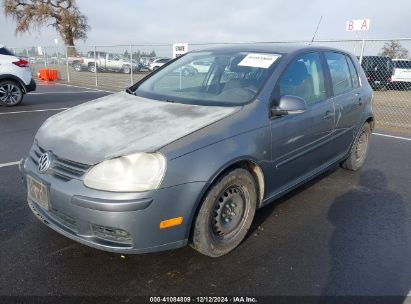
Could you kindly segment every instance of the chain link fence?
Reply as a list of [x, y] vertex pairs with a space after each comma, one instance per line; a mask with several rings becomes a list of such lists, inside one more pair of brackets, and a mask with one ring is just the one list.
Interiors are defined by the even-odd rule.
[[[57, 69], [60, 81], [87, 87], [97, 87], [112, 91], [120, 91], [141, 79], [151, 71], [155, 64], [151, 64], [155, 59], [172, 57], [172, 44], [135, 44], [131, 45], [95, 46], [57, 47], [42, 47], [39, 53], [39, 47], [21, 48], [10, 48], [19, 56], [28, 58], [31, 64], [33, 75], [37, 75], [39, 68], [45, 67]], [[269, 44], [284, 43], [321, 45], [345, 50], [355, 54], [359, 59], [370, 83], [374, 90], [374, 109], [378, 126], [411, 129], [411, 38], [403, 39], [383, 40], [317, 40], [313, 42], [305, 41], [294, 41], [260, 42]], [[242, 43], [197, 43], [188, 45], [190, 50], [204, 49], [217, 46]]]

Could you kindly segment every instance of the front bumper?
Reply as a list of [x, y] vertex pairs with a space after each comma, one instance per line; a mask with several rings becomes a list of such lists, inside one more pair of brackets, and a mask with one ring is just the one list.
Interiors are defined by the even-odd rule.
[[[94, 190], [84, 186], [82, 181], [76, 180], [64, 181], [47, 174], [40, 174], [34, 163], [29, 159], [21, 161], [20, 168], [24, 176], [28, 175], [48, 186], [49, 190], [49, 210], [44, 209], [28, 198], [28, 204], [35, 215], [44, 223], [54, 230], [78, 242], [99, 249], [119, 253], [143, 253], [161, 251], [181, 247], [187, 244], [192, 220], [197, 203], [205, 183], [201, 182], [190, 183], [143, 193], [118, 193]], [[160, 230], [160, 222], [172, 218], [183, 216], [183, 224]]]

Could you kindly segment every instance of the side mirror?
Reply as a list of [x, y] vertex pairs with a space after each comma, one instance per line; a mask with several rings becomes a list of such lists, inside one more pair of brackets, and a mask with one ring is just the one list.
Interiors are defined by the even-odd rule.
[[302, 113], [306, 111], [306, 104], [305, 100], [299, 97], [290, 95], [285, 95], [280, 98], [280, 100], [278, 106], [272, 107], [271, 110], [271, 115], [274, 116], [280, 116], [287, 115], [298, 114]]

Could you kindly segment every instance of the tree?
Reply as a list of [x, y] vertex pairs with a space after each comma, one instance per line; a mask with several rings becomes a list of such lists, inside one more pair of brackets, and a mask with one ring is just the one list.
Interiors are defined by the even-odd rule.
[[386, 56], [392, 58], [404, 59], [408, 58], [409, 54], [409, 51], [405, 48], [397, 41], [392, 41], [385, 43], [380, 54], [382, 56]]
[[[87, 17], [80, 12], [75, 0], [4, 0], [4, 12], [6, 16], [10, 16], [17, 21], [16, 34], [20, 33], [29, 32], [31, 28], [39, 28], [45, 25], [54, 27], [61, 37], [67, 46], [74, 46], [74, 41], [80, 39], [85, 40], [87, 37], [87, 31], [91, 29], [87, 22]], [[76, 54], [75, 48], [69, 48], [69, 55], [72, 56]]]

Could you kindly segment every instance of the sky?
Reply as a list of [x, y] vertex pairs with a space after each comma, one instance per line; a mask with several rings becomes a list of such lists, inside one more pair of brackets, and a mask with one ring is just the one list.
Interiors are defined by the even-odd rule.
[[[150, 0], [126, 0], [106, 1], [76, 0], [81, 12], [88, 17], [88, 22], [91, 27], [86, 42], [78, 41], [77, 45], [140, 44], [184, 42], [192, 43], [215, 42], [242, 42], [265, 41], [311, 40], [319, 19], [323, 16], [317, 35], [317, 39], [354, 39], [356, 34], [345, 30], [346, 20], [367, 18], [371, 19], [370, 31], [358, 33], [360, 38], [384, 38], [411, 37], [411, 29], [410, 4], [409, 0], [395, 0], [392, 6], [388, 1], [374, 0], [347, 0], [343, 1], [323, 0], [177, 0], [170, 1]], [[27, 34], [15, 35], [15, 23], [11, 18], [7, 18], [0, 12], [0, 43], [9, 47], [44, 46], [54, 45], [54, 39], [58, 37], [60, 46], [63, 42], [54, 29], [46, 26]]]

